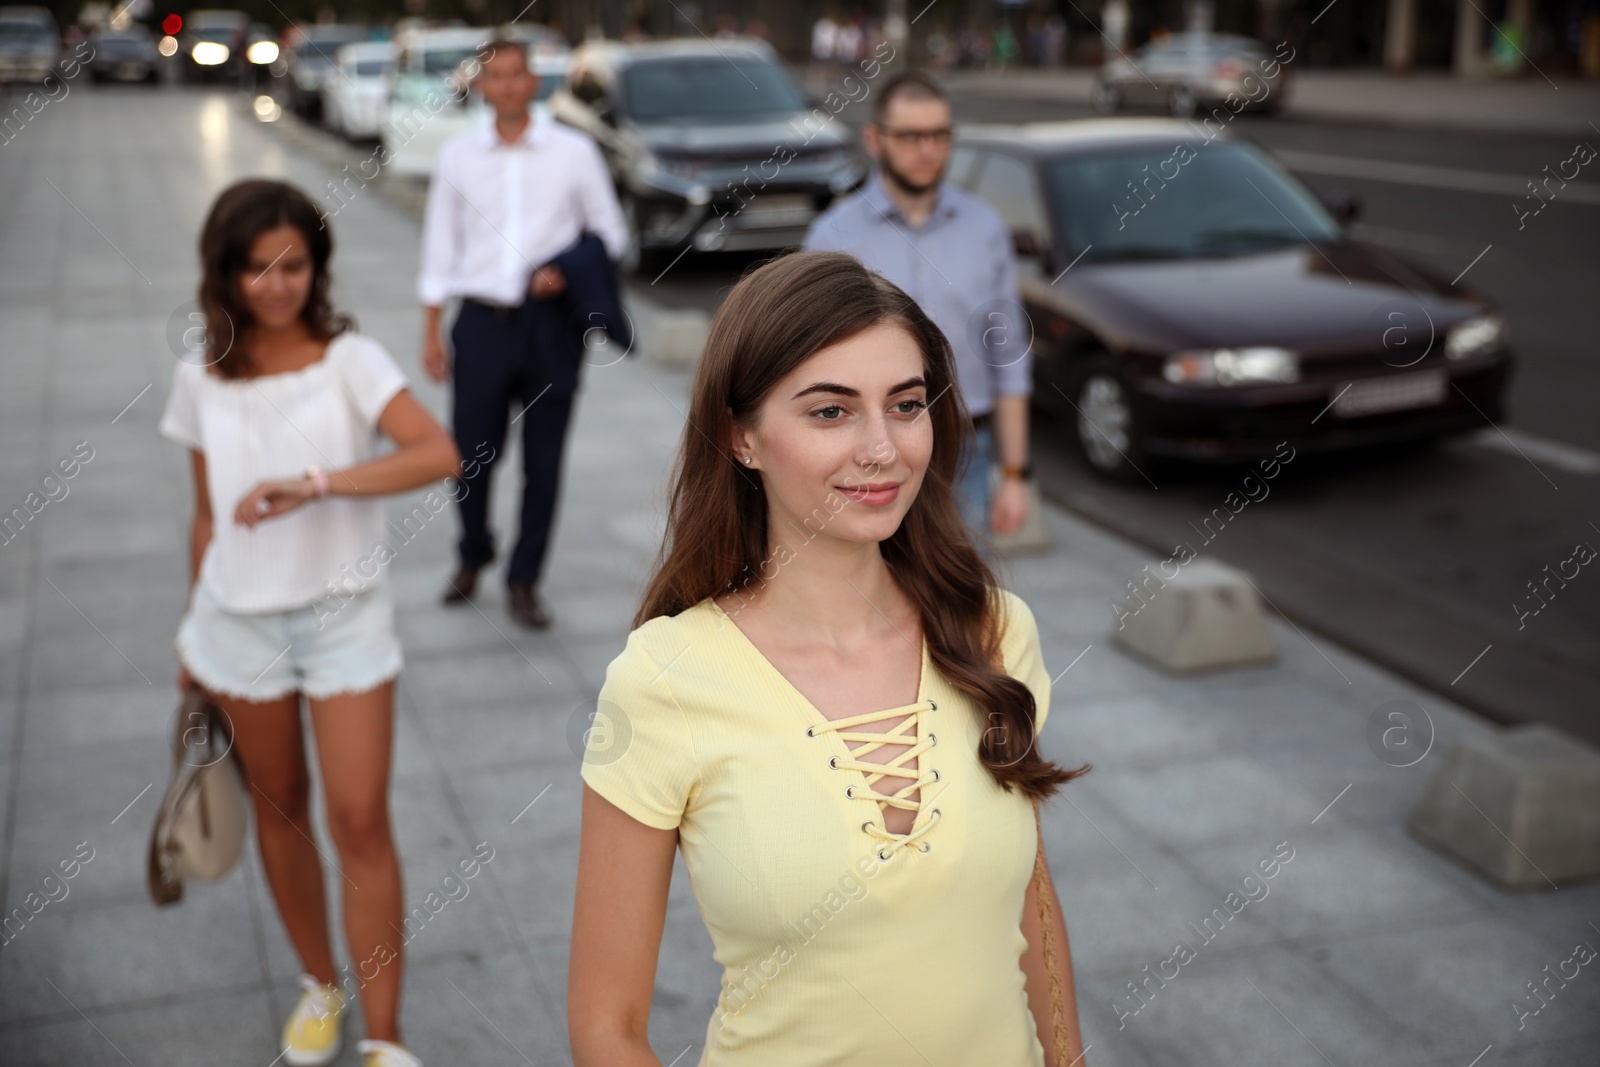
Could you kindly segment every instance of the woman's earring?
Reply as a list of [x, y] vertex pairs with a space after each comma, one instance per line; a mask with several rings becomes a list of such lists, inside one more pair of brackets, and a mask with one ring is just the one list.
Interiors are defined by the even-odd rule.
[[747, 454], [744, 458], [744, 463], [749, 464], [753, 462], [752, 457]]

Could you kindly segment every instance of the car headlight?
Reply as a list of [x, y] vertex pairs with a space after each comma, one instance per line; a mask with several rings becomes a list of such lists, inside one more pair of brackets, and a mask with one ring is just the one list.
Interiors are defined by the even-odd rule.
[[1174, 354], [1166, 360], [1162, 376], [1168, 381], [1177, 384], [1201, 384], [1226, 386], [1250, 383], [1287, 383], [1299, 380], [1299, 366], [1297, 354], [1289, 349], [1262, 346], [1254, 347], [1186, 350]]
[[216, 66], [225, 63], [231, 54], [228, 46], [219, 42], [199, 41], [192, 47], [191, 56], [195, 64], [203, 66]]
[[1501, 345], [1503, 330], [1503, 323], [1500, 317], [1495, 315], [1484, 315], [1469, 319], [1451, 328], [1447, 335], [1445, 349], [1447, 357], [1453, 359], [1468, 358], [1492, 352]]
[[260, 40], [251, 44], [246, 51], [246, 57], [249, 62], [256, 65], [269, 65], [278, 59], [280, 50], [277, 43], [269, 40]]

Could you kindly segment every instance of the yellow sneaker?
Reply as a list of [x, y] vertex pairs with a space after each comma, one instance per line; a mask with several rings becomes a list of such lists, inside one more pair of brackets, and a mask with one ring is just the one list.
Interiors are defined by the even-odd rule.
[[365, 1039], [358, 1042], [358, 1051], [364, 1056], [363, 1067], [423, 1067], [422, 1062], [401, 1045], [386, 1041]]
[[281, 1062], [292, 1067], [325, 1067], [336, 1059], [341, 1047], [342, 1018], [347, 1004], [346, 995], [336, 986], [324, 985], [308, 973], [299, 977], [302, 992], [284, 1027], [282, 1035], [283, 1053]]

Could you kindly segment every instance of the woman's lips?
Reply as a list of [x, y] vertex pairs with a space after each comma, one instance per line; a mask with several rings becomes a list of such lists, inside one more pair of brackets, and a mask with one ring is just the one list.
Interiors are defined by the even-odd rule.
[[892, 503], [897, 497], [901, 483], [886, 482], [861, 485], [838, 487], [851, 501], [870, 506], [883, 506]]

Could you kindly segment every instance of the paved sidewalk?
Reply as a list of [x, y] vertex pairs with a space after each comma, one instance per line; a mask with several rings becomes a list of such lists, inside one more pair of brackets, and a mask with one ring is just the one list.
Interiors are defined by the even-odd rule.
[[[1600, 142], [1600, 81], [1553, 74], [1550, 79], [1531, 71], [1516, 79], [1461, 79], [1444, 73], [1426, 72], [1397, 77], [1379, 70], [1295, 68], [1291, 64], [1284, 116], [1290, 119], [1359, 123], [1386, 126], [1470, 129], [1484, 131], [1545, 133], [1576, 136]], [[954, 92], [991, 97], [1059, 102], [1088, 110], [1094, 71], [1082, 67], [1050, 71], [1025, 69], [1002, 72], [951, 71], [944, 79]]]
[[[183, 455], [155, 433], [172, 369], [165, 324], [193, 292], [195, 234], [211, 195], [243, 174], [280, 174], [316, 191], [332, 176], [224, 95], [81, 93], [55, 104], [0, 154], [0, 315], [0, 503], [9, 511], [81, 440], [94, 456], [0, 555], [0, 896], [9, 914], [85, 841], [94, 858], [0, 950], [0, 1062], [12, 1067], [115, 1064], [268, 1067], [297, 971], [253, 858], [218, 886], [196, 886], [182, 906], [157, 912], [144, 897], [144, 843], [165, 776], [189, 492]], [[1144, 552], [1053, 509], [1054, 553], [1015, 562], [1008, 582], [1034, 606], [1056, 688], [1046, 753], [1097, 768], [1048, 809], [1045, 830], [1071, 933], [1092, 1065], [1565, 1067], [1596, 1062], [1600, 1039], [1600, 975], [1587, 967], [1519, 1031], [1513, 1006], [1582, 942], [1600, 945], [1600, 886], [1521, 896], [1503, 894], [1406, 837], [1401, 822], [1444, 749], [1485, 725], [1316, 637], [1274, 621], [1280, 664], [1179, 681], [1132, 660], [1110, 645], [1108, 599], [1150, 559]], [[688, 377], [633, 360], [589, 370], [578, 411], [547, 591], [558, 621], [546, 636], [513, 629], [494, 582], [475, 610], [437, 607], [455, 520], [443, 514], [400, 550], [392, 569], [408, 663], [400, 688], [394, 807], [410, 905], [418, 905], [483, 841], [494, 856], [410, 941], [404, 1020], [410, 1040], [430, 1067], [568, 1063], [563, 1004], [581, 791], [573, 728], [619, 649], [661, 525], [664, 481], [682, 424]], [[378, 195], [360, 195], [335, 219], [337, 301], [395, 352], [435, 411], [444, 399], [417, 369], [416, 221]], [[680, 867], [669, 907], [651, 1032], [662, 1063], [696, 1063], [718, 985], [709, 944]], [[1370, 712], [1393, 698], [1415, 701], [1437, 727], [1431, 755], [1410, 769], [1384, 765], [1364, 740]], [[1261, 859], [1281, 860], [1266, 897], [1245, 906], [1208, 940], [1196, 931]], [[1182, 943], [1194, 953], [1142, 1008], [1129, 991]], [[511, 454], [495, 512], [508, 528], [517, 457]]]

